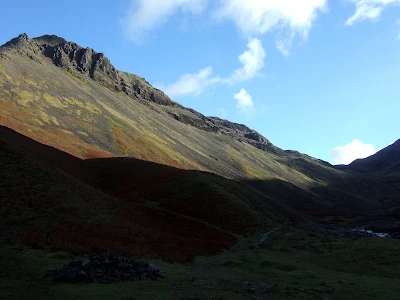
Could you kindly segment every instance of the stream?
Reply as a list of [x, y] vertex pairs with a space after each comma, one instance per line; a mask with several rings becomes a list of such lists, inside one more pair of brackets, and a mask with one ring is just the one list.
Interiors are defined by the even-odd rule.
[[367, 234], [376, 236], [382, 238], [389, 238], [390, 236], [390, 234], [386, 233], [378, 233], [371, 230], [370, 230], [363, 228], [361, 229], [352, 229], [355, 231], [365, 233]]
[[260, 240], [256, 245], [258, 247], [266, 243], [267, 239], [268, 239], [269, 235], [279, 230], [280, 230], [280, 226], [279, 228], [275, 228], [271, 230], [270, 231], [265, 233], [260, 236], [261, 239]]

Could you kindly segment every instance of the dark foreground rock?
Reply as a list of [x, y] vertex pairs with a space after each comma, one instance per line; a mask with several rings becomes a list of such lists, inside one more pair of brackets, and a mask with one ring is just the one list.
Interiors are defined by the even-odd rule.
[[48, 275], [50, 275], [54, 281], [75, 283], [79, 282], [94, 283], [109, 283], [126, 281], [145, 280], [158, 280], [164, 278], [163, 274], [157, 266], [147, 262], [137, 261], [115, 254], [107, 254], [93, 254], [85, 260], [74, 261], [62, 268], [48, 271]]

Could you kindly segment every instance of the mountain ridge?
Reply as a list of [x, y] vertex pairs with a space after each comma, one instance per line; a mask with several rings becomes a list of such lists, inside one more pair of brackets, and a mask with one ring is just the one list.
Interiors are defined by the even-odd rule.
[[[208, 117], [192, 109], [184, 107], [171, 99], [160, 90], [151, 86], [145, 79], [133, 74], [117, 70], [102, 52], [99, 53], [88, 47], [84, 48], [73, 42], [68, 42], [64, 38], [53, 35], [46, 35], [31, 39], [24, 33], [13, 39], [2, 46], [0, 48], [11, 48], [15, 47], [20, 49], [29, 46], [33, 51], [33, 55], [27, 55], [33, 60], [40, 50], [47, 57], [51, 59], [55, 65], [66, 69], [70, 72], [75, 74], [76, 70], [83, 75], [85, 75], [114, 91], [126, 93], [129, 97], [142, 99], [156, 103], [163, 106], [178, 107], [185, 112], [181, 114], [169, 112], [171, 117], [181, 122], [195, 127], [202, 130], [213, 132], [219, 132], [233, 136], [237, 136], [238, 141], [244, 141], [257, 148], [274, 154], [283, 155], [291, 155], [312, 157], [293, 150], [283, 150], [275, 146], [266, 138], [256, 131], [251, 129], [245, 125], [236, 123], [216, 117]], [[327, 161], [318, 160], [325, 164], [330, 165]], [[188, 112], [194, 115], [195, 117], [188, 115]], [[111, 82], [106, 78], [112, 78]], [[149, 88], [153, 90], [150, 93]]]

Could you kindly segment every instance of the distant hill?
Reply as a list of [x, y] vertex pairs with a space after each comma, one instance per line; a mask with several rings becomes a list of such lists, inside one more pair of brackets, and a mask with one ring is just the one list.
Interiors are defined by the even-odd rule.
[[[283, 150], [275, 146], [266, 138], [244, 125], [213, 117], [208, 117], [175, 102], [161, 91], [152, 87], [144, 78], [115, 69], [105, 55], [53, 35], [47, 35], [32, 39], [23, 34], [0, 47], [0, 124], [35, 140], [81, 159], [94, 158], [120, 158], [108, 160], [106, 170], [96, 165], [96, 160], [85, 162], [87, 166], [95, 169], [107, 179], [110, 175], [108, 168], [113, 171], [110, 185], [95, 181], [88, 183], [93, 187], [106, 186], [108, 194], [127, 197], [137, 192], [130, 190], [141, 177], [129, 173], [142, 160], [185, 170], [205, 171], [219, 176], [207, 175], [207, 181], [213, 178], [226, 181], [223, 186], [234, 181], [252, 187], [249, 193], [241, 191], [246, 198], [253, 199], [255, 189], [273, 202], [292, 207], [299, 211], [313, 214], [330, 213], [353, 213], [374, 214], [387, 213], [400, 205], [396, 187], [381, 174], [376, 172], [372, 175], [334, 167], [328, 163], [294, 151]], [[202, 183], [193, 187], [184, 180], [193, 176], [201, 183], [206, 173], [187, 172], [178, 182], [180, 198], [173, 201], [158, 203], [156, 196], [151, 198], [160, 205], [181, 212], [191, 206], [191, 196], [187, 193], [192, 189], [201, 191]], [[212, 184], [203, 188], [214, 195], [207, 205], [220, 205], [214, 215], [222, 217], [232, 201], [236, 203], [236, 194]], [[159, 196], [160, 176], [156, 175], [165, 167], [156, 167], [148, 178], [147, 187]], [[117, 176], [119, 167], [133, 180], [123, 184], [124, 179]], [[196, 217], [202, 208], [193, 205], [191, 214]], [[66, 164], [64, 171], [77, 169]], [[249, 213], [248, 218], [260, 219]], [[202, 214], [204, 219], [210, 216]]]
[[359, 159], [351, 163], [348, 167], [349, 170], [366, 173], [379, 173], [383, 175], [393, 175], [395, 174], [400, 175], [400, 140], [397, 140], [396, 142], [381, 150], [375, 154], [367, 158], [363, 159]]

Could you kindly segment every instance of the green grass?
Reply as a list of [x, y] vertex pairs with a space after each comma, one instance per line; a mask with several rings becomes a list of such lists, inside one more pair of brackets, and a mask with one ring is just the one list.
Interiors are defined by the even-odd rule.
[[[398, 252], [400, 241], [391, 239], [366, 238], [354, 240], [314, 235], [301, 231], [282, 230], [272, 234], [268, 249], [258, 249], [250, 250], [248, 246], [255, 242], [257, 237], [242, 240], [236, 247], [217, 256], [197, 258], [193, 263], [183, 265], [154, 261], [166, 274], [166, 279], [157, 282], [151, 281], [140, 281], [107, 285], [91, 284], [71, 284], [55, 283], [43, 276], [47, 269], [60, 267], [71, 260], [79, 258], [65, 253], [51, 253], [31, 249], [19, 250], [17, 246], [3, 245], [0, 249], [0, 299], [169, 299], [339, 299], [389, 299], [397, 300], [400, 293], [400, 272], [398, 268], [400, 256]], [[300, 245], [304, 250], [294, 249]]]

